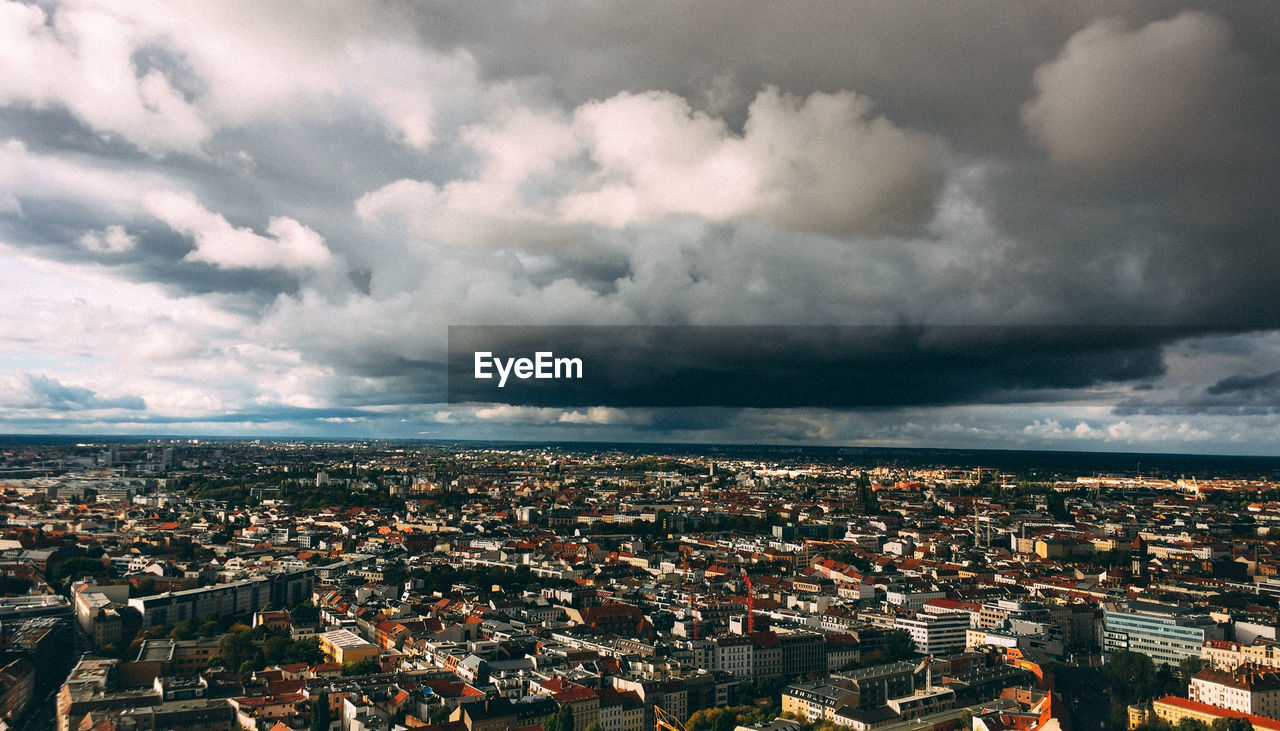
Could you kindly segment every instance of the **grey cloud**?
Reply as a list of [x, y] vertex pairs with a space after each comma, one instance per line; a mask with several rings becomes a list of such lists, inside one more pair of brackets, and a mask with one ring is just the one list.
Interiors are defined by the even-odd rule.
[[1035, 70], [1037, 96], [1023, 108], [1023, 117], [1033, 137], [1045, 147], [1054, 163], [1103, 173], [1178, 169], [1197, 164], [1215, 164], [1247, 154], [1236, 120], [1245, 86], [1245, 63], [1232, 46], [1230, 26], [1216, 15], [1189, 11], [1135, 29], [1116, 19], [1097, 19], [1071, 37], [1059, 57]]
[[89, 388], [65, 385], [57, 380], [43, 375], [26, 373], [11, 377], [10, 382], [0, 393], [9, 408], [22, 409], [45, 409], [57, 411], [76, 411], [96, 409], [123, 409], [137, 411], [147, 409], [144, 400], [138, 396], [102, 397]]
[[1226, 378], [1209, 387], [1208, 392], [1214, 395], [1261, 389], [1269, 389], [1280, 387], [1280, 371], [1272, 371], [1272, 372], [1260, 375], [1237, 375]]

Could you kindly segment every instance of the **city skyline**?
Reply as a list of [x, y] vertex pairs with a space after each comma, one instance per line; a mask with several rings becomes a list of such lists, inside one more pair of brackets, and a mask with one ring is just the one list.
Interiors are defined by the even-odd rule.
[[[1279, 8], [1267, 3], [852, 4], [627, 5], [582, 3], [338, 6], [140, 3], [123, 6], [88, 1], [0, 6], [0, 283], [10, 295], [0, 304], [0, 433], [193, 435], [803, 444], [1280, 455], [1280, 214], [1276, 213]], [[818, 407], [448, 404], [445, 385], [448, 328], [455, 325], [885, 327], [915, 332], [937, 387]], [[975, 347], [1018, 367], [976, 370], [935, 340], [960, 325], [982, 333]], [[1048, 347], [1026, 333], [1078, 333]]]

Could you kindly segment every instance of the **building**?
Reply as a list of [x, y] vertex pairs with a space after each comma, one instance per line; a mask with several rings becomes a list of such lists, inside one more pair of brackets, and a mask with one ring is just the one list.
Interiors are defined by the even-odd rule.
[[1145, 653], [1158, 664], [1176, 665], [1188, 657], [1200, 657], [1205, 639], [1222, 639], [1222, 629], [1209, 615], [1170, 605], [1134, 601], [1123, 607], [1110, 603], [1104, 605], [1103, 652], [1108, 653], [1121, 649]]
[[89, 636], [95, 647], [101, 647], [108, 644], [120, 644], [123, 632], [123, 620], [118, 610], [128, 602], [129, 584], [100, 586], [85, 582], [77, 582], [72, 588], [72, 597], [76, 620], [83, 631]]
[[858, 691], [852, 682], [846, 680], [833, 683], [821, 682], [791, 684], [785, 688], [782, 694], [782, 712], [792, 714], [810, 722], [825, 721], [833, 721], [838, 710], [846, 704], [858, 705]]
[[1225, 670], [1230, 670], [1246, 664], [1280, 669], [1280, 644], [1267, 641], [1256, 641], [1251, 644], [1222, 640], [1206, 639], [1202, 647], [1201, 657], [1212, 667]]
[[351, 631], [344, 629], [338, 629], [318, 635], [321, 649], [327, 657], [338, 663], [357, 663], [367, 659], [376, 658], [381, 650], [377, 646], [366, 641]]
[[476, 702], [464, 703], [455, 708], [450, 716], [451, 721], [464, 723], [470, 731], [503, 731], [507, 729], [525, 727], [544, 724], [554, 717], [559, 706], [550, 698], [534, 696], [515, 702], [505, 699], [492, 699]]
[[152, 596], [131, 598], [127, 603], [141, 614], [144, 627], [159, 624], [171, 624], [207, 615], [216, 617], [239, 613], [253, 614], [269, 604], [277, 606], [292, 605], [309, 599], [315, 585], [315, 568], [309, 568], [183, 591], [166, 592]]
[[785, 677], [795, 677], [817, 672], [825, 673], [828, 669], [826, 641], [822, 635], [814, 632], [777, 632], [778, 640], [781, 652], [781, 674]]
[[161, 702], [161, 694], [152, 688], [137, 690], [120, 690], [116, 688], [115, 675], [117, 660], [84, 658], [74, 667], [58, 693], [57, 702], [56, 728], [60, 731], [71, 731], [79, 727], [81, 719], [87, 714], [98, 711], [120, 711], [126, 709], [155, 706]]
[[17, 658], [0, 667], [0, 720], [11, 724], [23, 714], [33, 695], [36, 677], [36, 669], [27, 659]]
[[1154, 716], [1175, 727], [1184, 719], [1198, 720], [1208, 726], [1212, 726], [1214, 721], [1221, 718], [1246, 718], [1257, 731], [1280, 731], [1280, 721], [1259, 716], [1255, 716], [1175, 696], [1167, 696], [1154, 701], [1149, 705], [1129, 706], [1129, 729], [1135, 729], [1144, 722]]
[[911, 695], [915, 689], [915, 679], [916, 663], [904, 661], [832, 674], [832, 682], [843, 686], [847, 682], [856, 693], [856, 699], [852, 704], [865, 711], [887, 705], [889, 699]]
[[553, 700], [560, 706], [567, 706], [572, 710], [574, 722], [574, 731], [581, 731], [593, 723], [598, 722], [600, 714], [600, 700], [598, 694], [592, 689], [575, 685], [553, 695]]
[[1243, 713], [1280, 719], [1280, 672], [1266, 668], [1244, 665], [1229, 671], [1210, 668], [1203, 669], [1192, 677], [1188, 689], [1188, 699]]
[[609, 687], [598, 690], [599, 702], [599, 723], [608, 731], [645, 731], [645, 706], [635, 692], [622, 692]]
[[1033, 603], [1008, 600], [999, 600], [981, 605], [974, 627], [981, 629], [998, 629], [1008, 626], [1013, 620], [1040, 621], [1048, 618], [1048, 613], [1043, 606]]
[[956, 707], [956, 694], [952, 689], [943, 687], [926, 687], [915, 691], [911, 695], [890, 699], [887, 704], [900, 718], [906, 720], [951, 710]]
[[905, 630], [911, 637], [917, 652], [928, 655], [966, 648], [966, 636], [970, 623], [969, 615], [958, 613], [934, 613], [922, 612], [910, 617], [899, 617], [895, 619], [895, 629]]
[[742, 679], [751, 679], [753, 672], [754, 644], [749, 637], [735, 636], [720, 637], [715, 640], [713, 669], [727, 671]]

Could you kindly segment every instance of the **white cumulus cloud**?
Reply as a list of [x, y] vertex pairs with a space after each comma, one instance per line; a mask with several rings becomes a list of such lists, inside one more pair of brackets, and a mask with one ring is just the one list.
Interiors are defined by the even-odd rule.
[[224, 269], [284, 269], [303, 270], [320, 268], [331, 261], [332, 255], [319, 234], [292, 218], [276, 217], [269, 221], [265, 237], [249, 229], [235, 227], [223, 217], [204, 208], [192, 194], [169, 191], [160, 191], [145, 195], [144, 204], [149, 213], [176, 231], [194, 239], [196, 248], [186, 256], [187, 260], [211, 264]]

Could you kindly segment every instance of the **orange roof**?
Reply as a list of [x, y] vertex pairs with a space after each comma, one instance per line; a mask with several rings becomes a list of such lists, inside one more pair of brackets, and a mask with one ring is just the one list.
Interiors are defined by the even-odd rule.
[[1176, 707], [1186, 710], [1226, 718], [1247, 718], [1255, 729], [1266, 729], [1270, 731], [1280, 731], [1280, 720], [1235, 711], [1199, 702], [1176, 696], [1166, 696], [1154, 702]]

